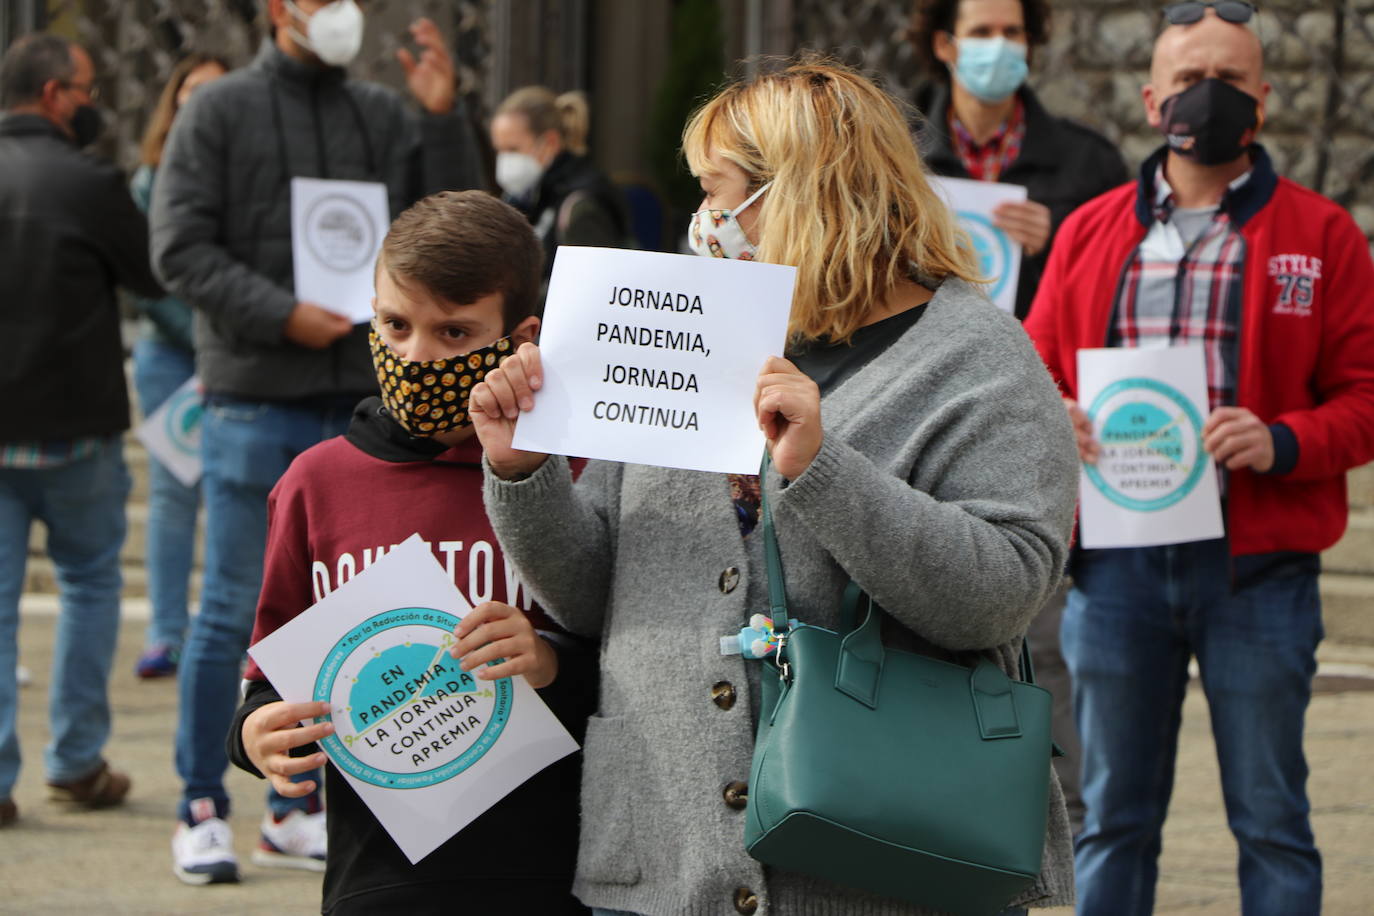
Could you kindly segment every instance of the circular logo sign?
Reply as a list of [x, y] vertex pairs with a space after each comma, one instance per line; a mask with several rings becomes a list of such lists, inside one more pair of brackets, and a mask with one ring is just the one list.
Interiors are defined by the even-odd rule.
[[330, 195], [319, 198], [308, 210], [305, 223], [305, 235], [312, 254], [325, 266], [340, 272], [350, 272], [367, 265], [374, 256], [377, 233], [366, 210], [352, 198], [340, 195]]
[[200, 423], [203, 410], [203, 401], [199, 392], [193, 388], [183, 388], [174, 393], [169, 400], [163, 422], [167, 438], [173, 447], [184, 454], [191, 456], [200, 456]]
[[435, 609], [406, 607], [375, 615], [344, 635], [328, 654], [316, 681], [313, 699], [330, 703], [335, 732], [321, 741], [341, 769], [366, 783], [389, 788], [419, 788], [439, 783], [471, 767], [490, 750], [509, 720], [515, 694], [509, 678], [480, 682], [448, 655], [458, 617]]
[[1083, 465], [1088, 478], [1103, 495], [1117, 505], [1138, 511], [1158, 511], [1174, 504], [1189, 494], [1200, 480], [1206, 465], [1202, 448], [1202, 418], [1190, 400], [1170, 386], [1148, 378], [1123, 379], [1107, 387], [1087, 410], [1102, 448], [1097, 463]]
[[987, 291], [988, 298], [995, 301], [1007, 285], [1012, 252], [1007, 237], [986, 217], [975, 212], [961, 211], [957, 215], [963, 227], [969, 234], [979, 261], [980, 274], [992, 281]]

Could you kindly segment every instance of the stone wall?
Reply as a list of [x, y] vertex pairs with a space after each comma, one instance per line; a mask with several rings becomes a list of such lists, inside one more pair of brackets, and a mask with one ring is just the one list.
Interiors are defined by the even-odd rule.
[[[1283, 173], [1347, 206], [1368, 235], [1374, 238], [1374, 2], [1347, 0], [1265, 0], [1255, 26], [1267, 52], [1267, 76], [1273, 87], [1268, 106], [1269, 121], [1261, 137]], [[1160, 3], [1137, 0], [1055, 0], [1050, 44], [1035, 57], [1032, 80], [1050, 109], [1092, 125], [1119, 144], [1132, 167], [1160, 143], [1158, 135], [1146, 124], [1139, 89], [1146, 79], [1153, 40], [1158, 31]], [[919, 63], [911, 47], [901, 39], [910, 4], [879, 0], [795, 0], [792, 17], [797, 46], [827, 49], [879, 78], [900, 95], [919, 78]]]
[[[1284, 174], [1347, 205], [1367, 234], [1374, 238], [1374, 0], [1266, 0], [1255, 24], [1268, 54], [1269, 122], [1262, 136]], [[418, 14], [434, 18], [454, 46], [465, 93], [480, 118], [514, 85], [541, 81], [567, 89], [597, 70], [586, 63], [597, 38], [617, 34], [596, 20], [624, 12], [607, 0], [368, 0], [369, 34], [354, 73], [399, 87], [402, 80], [394, 52], [406, 40], [405, 25]], [[260, 0], [46, 0], [49, 26], [81, 41], [93, 51], [112, 129], [103, 149], [129, 168], [136, 163], [138, 138], [164, 80], [183, 48], [219, 51], [240, 64], [250, 59], [260, 33], [250, 19]], [[1145, 124], [1140, 98], [1161, 3], [1147, 0], [1055, 0], [1051, 43], [1035, 57], [1032, 80], [1051, 109], [1094, 126], [1119, 144], [1133, 166], [1158, 144], [1158, 135]], [[901, 37], [907, 23], [909, 0], [763, 0], [767, 24], [786, 23], [771, 33], [765, 49], [785, 53], [804, 46], [829, 50], [882, 80], [899, 94], [909, 94], [921, 69], [912, 49]], [[592, 88], [611, 111], [625, 108], [630, 95], [652, 96], [654, 84], [617, 82]], [[646, 48], [666, 47], [667, 35], [645, 36]], [[603, 124], [597, 145], [619, 149]], [[720, 0], [724, 12], [737, 11], [738, 0]], [[667, 0], [633, 0], [664, 9]], [[726, 45], [737, 48], [740, 36], [730, 34]]]

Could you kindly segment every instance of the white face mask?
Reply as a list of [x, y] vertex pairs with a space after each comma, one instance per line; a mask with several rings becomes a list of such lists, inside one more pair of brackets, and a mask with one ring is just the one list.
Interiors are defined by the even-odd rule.
[[346, 66], [356, 58], [362, 43], [364, 23], [364, 15], [355, 0], [336, 0], [322, 7], [312, 14], [306, 14], [291, 0], [286, 0], [288, 11], [306, 23], [305, 35], [292, 26], [290, 33], [297, 42], [312, 52], [326, 65], [341, 67]]
[[747, 198], [739, 207], [732, 209], [698, 210], [691, 216], [688, 235], [690, 247], [696, 255], [741, 260], [753, 260], [756, 254], [756, 248], [749, 240], [737, 220], [738, 214], [747, 208], [772, 185], [769, 181]]
[[513, 198], [523, 197], [535, 187], [543, 173], [543, 168], [535, 158], [527, 153], [507, 152], [499, 152], [496, 157], [496, 179], [498, 184], [507, 195]]

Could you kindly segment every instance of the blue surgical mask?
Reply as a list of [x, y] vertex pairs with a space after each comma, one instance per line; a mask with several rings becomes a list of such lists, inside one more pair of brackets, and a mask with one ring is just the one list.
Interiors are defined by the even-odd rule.
[[978, 99], [989, 104], [1004, 101], [1021, 87], [1028, 75], [1027, 52], [1026, 45], [1001, 38], [970, 38], [957, 40], [958, 56], [957, 62], [951, 69], [958, 82]]

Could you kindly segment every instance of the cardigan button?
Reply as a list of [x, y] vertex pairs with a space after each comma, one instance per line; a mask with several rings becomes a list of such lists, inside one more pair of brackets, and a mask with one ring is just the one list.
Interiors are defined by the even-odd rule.
[[737, 698], [736, 690], [732, 684], [726, 681], [722, 681], [715, 684], [711, 689], [712, 700], [721, 710], [730, 710], [734, 705]]
[[719, 589], [722, 593], [728, 594], [734, 591], [738, 584], [740, 579], [740, 572], [738, 568], [734, 566], [730, 566], [721, 572], [718, 583]]
[[734, 904], [736, 911], [744, 916], [752, 916], [758, 909], [759, 901], [756, 894], [746, 887], [741, 887], [736, 889], [734, 896]]
[[747, 783], [740, 781], [732, 781], [724, 787], [722, 794], [726, 805], [735, 810], [742, 810], [747, 807], [748, 791]]

